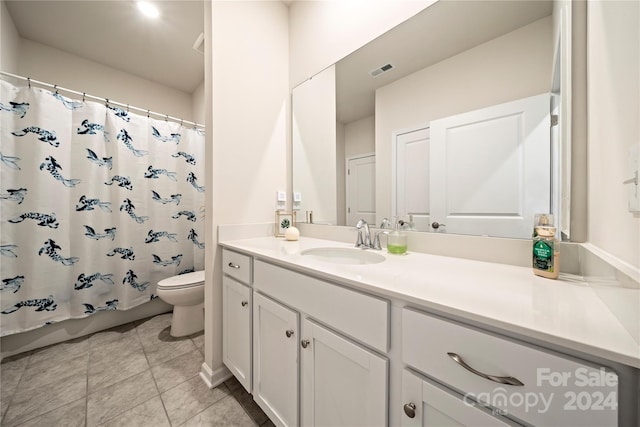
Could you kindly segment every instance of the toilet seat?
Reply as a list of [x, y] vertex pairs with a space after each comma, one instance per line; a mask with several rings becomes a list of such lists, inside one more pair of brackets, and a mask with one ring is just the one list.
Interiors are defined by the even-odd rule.
[[157, 287], [158, 290], [172, 290], [185, 289], [194, 287], [199, 286], [204, 284], [205, 276], [205, 271], [197, 271], [195, 272], [174, 276], [159, 281]]

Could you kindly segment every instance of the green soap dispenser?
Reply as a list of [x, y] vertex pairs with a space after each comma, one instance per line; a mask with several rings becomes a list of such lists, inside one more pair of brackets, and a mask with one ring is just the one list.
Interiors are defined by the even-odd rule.
[[405, 254], [407, 251], [407, 235], [402, 231], [400, 227], [404, 224], [404, 222], [395, 218], [393, 231], [388, 234], [387, 239], [387, 251], [391, 254]]

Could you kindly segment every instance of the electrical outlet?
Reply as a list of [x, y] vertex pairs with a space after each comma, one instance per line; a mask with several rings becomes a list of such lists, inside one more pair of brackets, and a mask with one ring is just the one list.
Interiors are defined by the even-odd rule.
[[276, 210], [281, 211], [285, 210], [286, 208], [286, 192], [284, 191], [277, 191], [276, 194]]

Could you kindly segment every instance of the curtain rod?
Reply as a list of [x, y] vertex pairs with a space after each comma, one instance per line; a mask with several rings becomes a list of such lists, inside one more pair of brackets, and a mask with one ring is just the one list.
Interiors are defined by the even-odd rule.
[[82, 96], [83, 101], [88, 98], [105, 103], [105, 105], [117, 105], [125, 108], [128, 110], [136, 110], [147, 114], [147, 118], [151, 115], [178, 122], [182, 125], [184, 124], [193, 125], [193, 127], [198, 127], [205, 128], [205, 126], [195, 122], [189, 121], [144, 109], [104, 98], [86, 94], [86, 93], [73, 90], [48, 83], [17, 75], [3, 71], [0, 71], [0, 75], [6, 76], [27, 81], [30, 88], [32, 83], [38, 85], [54, 89], [57, 91], [62, 91]]

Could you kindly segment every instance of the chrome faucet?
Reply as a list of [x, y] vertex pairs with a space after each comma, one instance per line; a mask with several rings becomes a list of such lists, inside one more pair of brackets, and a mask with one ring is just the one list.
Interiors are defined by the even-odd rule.
[[383, 218], [383, 219], [380, 226], [380, 230], [376, 232], [373, 243], [372, 248], [372, 249], [377, 250], [381, 250], [382, 248], [380, 242], [380, 234], [386, 234], [390, 233], [384, 228], [392, 226], [391, 225], [391, 224], [388, 219], [389, 218]]
[[[371, 241], [369, 225], [364, 219], [360, 219], [356, 225], [356, 228], [358, 232], [355, 247], [365, 249], [372, 248]], [[364, 238], [363, 235], [363, 228], [364, 230]]]

